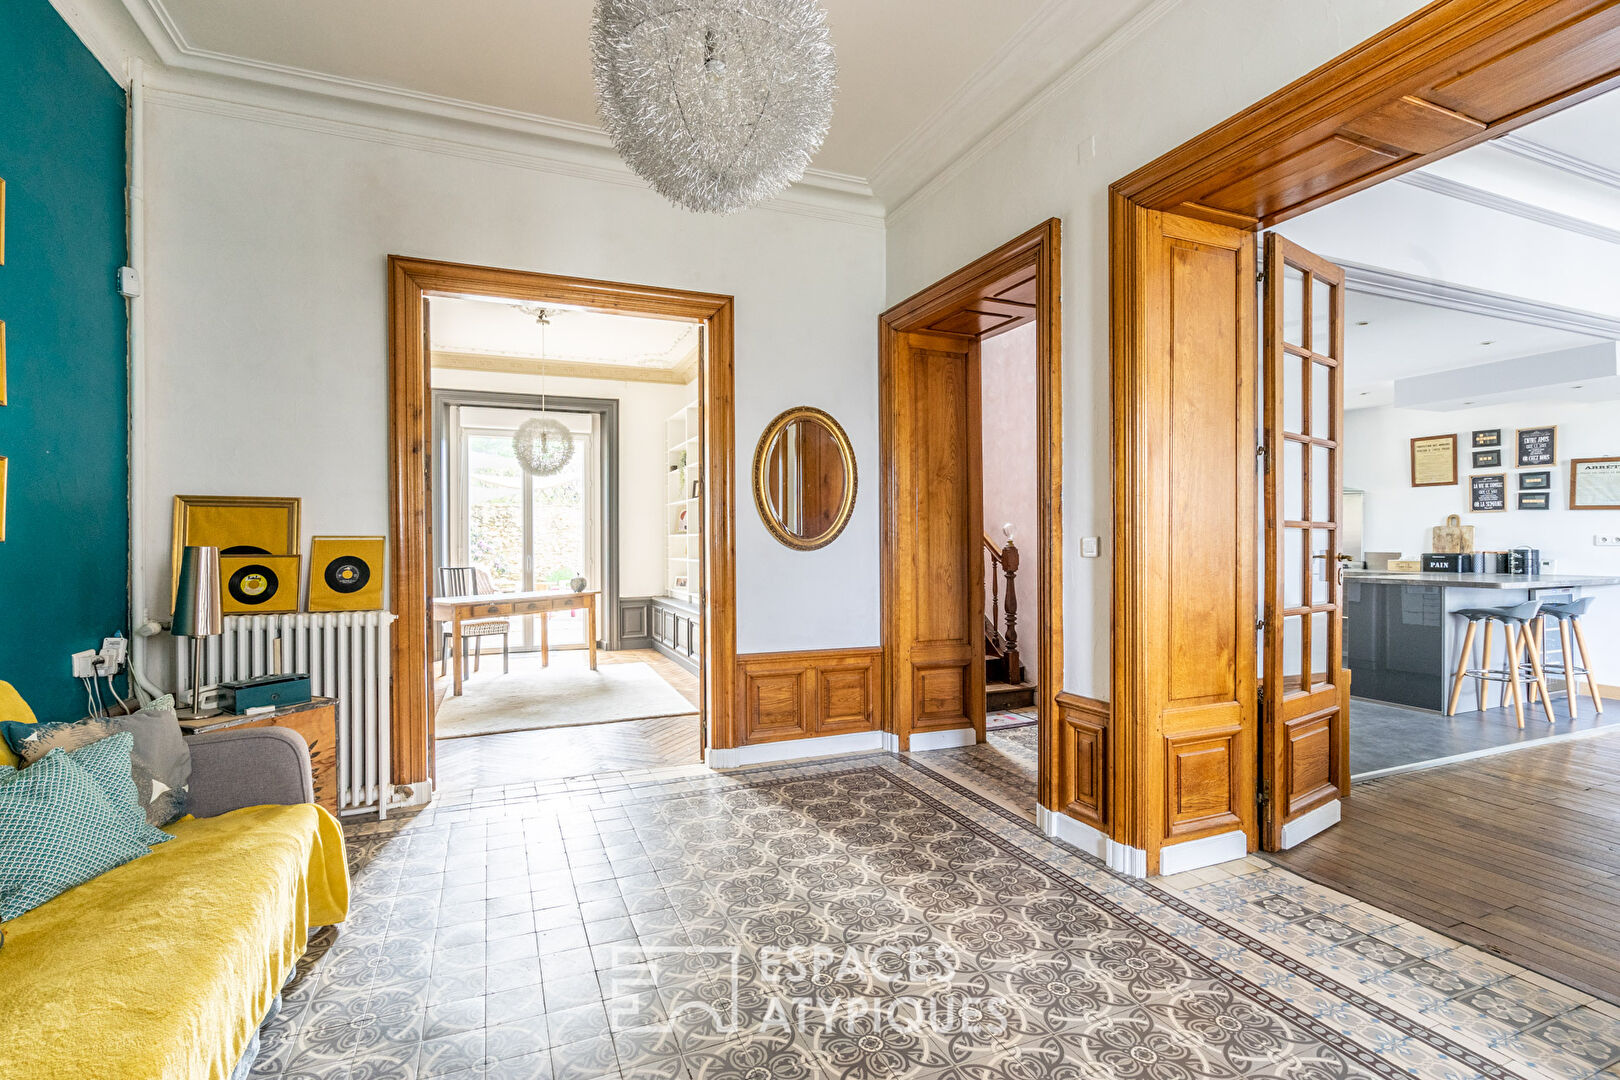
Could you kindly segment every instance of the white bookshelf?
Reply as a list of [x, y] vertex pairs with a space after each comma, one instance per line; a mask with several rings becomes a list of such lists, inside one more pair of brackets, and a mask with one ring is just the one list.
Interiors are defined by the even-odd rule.
[[671, 598], [695, 605], [699, 603], [702, 543], [700, 500], [693, 493], [693, 486], [701, 471], [700, 408], [694, 401], [666, 419], [666, 509], [667, 555], [666, 592]]

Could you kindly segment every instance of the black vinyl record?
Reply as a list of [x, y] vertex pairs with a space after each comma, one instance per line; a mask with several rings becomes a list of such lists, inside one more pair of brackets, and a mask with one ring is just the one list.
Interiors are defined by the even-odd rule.
[[365, 561], [359, 557], [351, 555], [343, 555], [332, 559], [327, 565], [323, 574], [326, 584], [335, 592], [341, 594], [355, 593], [365, 587], [371, 575], [371, 570]]
[[248, 605], [258, 605], [270, 601], [279, 590], [279, 579], [273, 570], [263, 564], [249, 564], [239, 568], [232, 573], [227, 583], [227, 591], [237, 602]]
[[222, 548], [220, 554], [226, 556], [259, 555], [267, 555], [272, 554], [265, 549], [254, 545], [235, 545], [228, 547]]

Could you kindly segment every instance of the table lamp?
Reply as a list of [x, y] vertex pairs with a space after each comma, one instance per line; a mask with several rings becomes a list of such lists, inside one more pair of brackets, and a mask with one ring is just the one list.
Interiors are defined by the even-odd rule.
[[178, 637], [190, 637], [192, 644], [191, 682], [192, 686], [190, 709], [179, 713], [183, 718], [196, 719], [208, 714], [201, 707], [203, 688], [202, 651], [205, 637], [222, 634], [222, 615], [220, 595], [220, 553], [217, 547], [188, 546], [183, 549], [170, 633]]

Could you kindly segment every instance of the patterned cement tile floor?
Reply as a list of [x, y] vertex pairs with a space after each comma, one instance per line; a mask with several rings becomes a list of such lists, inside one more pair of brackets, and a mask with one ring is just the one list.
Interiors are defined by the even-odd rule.
[[1194, 1080], [1208, 1076], [1322, 1080], [1371, 1077], [1477, 1078], [1620, 1076], [1620, 1012], [1253, 859], [1160, 882], [1131, 881], [1044, 837], [1012, 806], [1031, 801], [1033, 743], [1018, 729], [985, 746], [904, 757], [882, 755], [715, 774], [696, 766], [577, 780], [560, 791], [468, 791], [409, 818], [350, 827], [356, 898], [349, 923], [318, 935], [265, 1038], [254, 1076], [295, 1080], [590, 1080], [595, 1077], [837, 1080]]

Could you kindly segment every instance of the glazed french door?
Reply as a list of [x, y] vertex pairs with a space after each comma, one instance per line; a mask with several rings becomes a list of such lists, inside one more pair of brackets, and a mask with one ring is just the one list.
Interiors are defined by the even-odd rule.
[[1344, 295], [1343, 270], [1272, 232], [1265, 237], [1263, 400], [1264, 432], [1264, 596], [1261, 764], [1265, 848], [1282, 851], [1336, 820], [1331, 805], [1348, 792], [1348, 673], [1342, 668], [1342, 552]]

